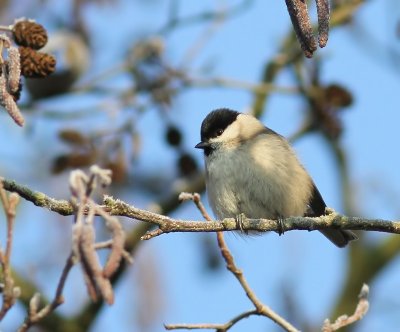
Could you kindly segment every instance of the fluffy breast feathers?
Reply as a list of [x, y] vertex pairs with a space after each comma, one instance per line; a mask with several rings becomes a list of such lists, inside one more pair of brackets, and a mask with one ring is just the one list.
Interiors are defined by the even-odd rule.
[[[253, 118], [254, 122], [250, 128], [247, 120], [245, 127], [241, 121], [237, 121], [227, 128], [223, 135], [224, 141], [219, 144], [218, 153], [214, 153], [206, 158], [207, 187], [210, 204], [218, 218], [234, 217], [243, 212], [248, 218], [273, 218], [295, 216], [300, 216], [304, 214], [312, 193], [312, 181], [285, 139], [262, 125], [257, 119]], [[241, 114], [239, 118], [247, 115]]]

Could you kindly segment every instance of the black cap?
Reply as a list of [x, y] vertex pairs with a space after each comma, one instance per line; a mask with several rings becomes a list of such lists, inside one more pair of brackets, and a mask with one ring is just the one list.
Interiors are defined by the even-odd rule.
[[210, 138], [218, 136], [220, 130], [224, 131], [229, 125], [235, 121], [237, 117], [240, 113], [226, 108], [220, 108], [222, 109], [217, 109], [209, 113], [203, 121], [201, 127], [201, 141], [204, 142], [208, 141]]

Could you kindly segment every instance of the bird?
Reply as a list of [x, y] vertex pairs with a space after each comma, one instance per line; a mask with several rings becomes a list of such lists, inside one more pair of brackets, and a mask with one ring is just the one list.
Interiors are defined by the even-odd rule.
[[[202, 121], [200, 133], [201, 141], [194, 147], [203, 150], [205, 162], [207, 195], [211, 208], [218, 219], [245, 217], [255, 219], [266, 218], [280, 221], [285, 218], [299, 216], [310, 216], [317, 217], [325, 214], [326, 205], [319, 191], [308, 173], [298, 159], [293, 149], [285, 138], [266, 126], [252, 115], [235, 111], [227, 108], [222, 108], [211, 111]], [[338, 247], [345, 247], [350, 241], [358, 239], [356, 235], [349, 230], [325, 229], [319, 231]]]

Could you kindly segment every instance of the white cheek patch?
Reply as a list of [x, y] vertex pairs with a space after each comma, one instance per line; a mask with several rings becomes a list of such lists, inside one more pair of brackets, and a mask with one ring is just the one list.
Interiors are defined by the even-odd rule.
[[262, 123], [255, 118], [249, 115], [244, 114], [240, 114], [235, 121], [228, 126], [220, 136], [210, 139], [210, 142], [215, 143], [223, 143], [229, 146], [240, 141], [246, 140], [252, 137], [256, 133], [264, 130], [265, 128]]
[[212, 143], [225, 143], [236, 140], [240, 135], [240, 127], [237, 121], [235, 121], [227, 127], [221, 135], [210, 139], [211, 144]]

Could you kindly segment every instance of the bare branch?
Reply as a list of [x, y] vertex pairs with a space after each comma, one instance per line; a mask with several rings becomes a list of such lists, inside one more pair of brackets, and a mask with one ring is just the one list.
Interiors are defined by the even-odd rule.
[[[102, 169], [96, 166], [91, 166], [89, 176], [79, 170], [71, 172], [69, 183], [72, 195], [72, 203], [67, 202], [71, 207], [75, 213], [75, 223], [73, 227], [72, 238], [72, 251], [67, 260], [60, 278], [53, 301], [39, 310], [40, 302], [40, 293], [34, 294], [29, 303], [28, 315], [18, 331], [21, 332], [27, 331], [31, 326], [48, 315], [64, 302], [62, 294], [67, 277], [73, 265], [79, 261], [82, 268], [84, 277], [89, 294], [94, 302], [101, 296], [108, 304], [112, 304], [114, 300], [114, 295], [110, 278], [118, 267], [122, 257], [127, 257], [124, 247], [124, 242], [125, 238], [123, 230], [117, 219], [98, 207], [90, 197], [97, 185], [105, 186], [110, 184], [111, 180], [111, 171]], [[95, 243], [95, 229], [93, 224], [96, 212], [106, 220], [106, 224], [112, 233], [112, 240], [99, 243]], [[101, 248], [112, 248], [104, 270], [101, 265], [96, 250]], [[11, 208], [16, 205], [12, 200], [9, 200], [6, 205]], [[55, 200], [46, 197], [43, 202], [51, 202], [52, 206]], [[42, 194], [33, 193], [35, 197], [46, 196]], [[2, 198], [4, 199], [5, 194], [0, 192]], [[0, 181], [0, 186], [5, 182]], [[13, 193], [9, 197], [17, 194]], [[31, 193], [28, 189], [27, 192]]]
[[202, 88], [213, 87], [221, 87], [235, 89], [247, 90], [256, 94], [265, 93], [273, 93], [271, 92], [282, 94], [297, 94], [301, 92], [297, 87], [293, 86], [283, 86], [271, 83], [255, 83], [239, 80], [233, 78], [225, 77], [198, 77], [190, 76], [186, 73], [181, 73], [183, 74], [182, 79], [185, 84], [192, 87], [198, 87]]
[[[113, 240], [107, 240], [107, 241], [95, 243], [95, 248], [96, 250], [103, 249], [107, 249], [105, 248], [111, 249], [113, 245]], [[125, 259], [127, 263], [132, 264], [133, 264], [133, 259], [131, 255], [128, 251], [124, 249], [122, 253], [123, 258]]]
[[1, 181], [5, 190], [18, 193], [21, 197], [31, 202], [36, 206], [43, 207], [49, 210], [60, 214], [61, 215], [71, 215], [74, 213], [74, 209], [70, 202], [66, 200], [57, 200], [50, 197], [41, 192], [32, 190], [26, 186], [18, 184], [14, 181], [12, 181], [0, 178], [0, 182]]
[[20, 288], [14, 286], [14, 280], [11, 273], [10, 259], [11, 255], [13, 241], [16, 210], [19, 200], [18, 194], [14, 193], [7, 195], [0, 182], [0, 199], [6, 216], [7, 226], [5, 252], [0, 246], [0, 265], [2, 269], [4, 284], [2, 288], [3, 298], [0, 313], [0, 322], [15, 303], [20, 294]]
[[239, 321], [252, 315], [260, 315], [257, 310], [252, 310], [245, 312], [238, 315], [227, 322], [228, 323], [220, 324], [201, 323], [199, 324], [165, 324], [164, 327], [168, 330], [184, 329], [188, 330], [199, 329], [213, 329], [219, 332], [224, 332], [226, 331]]
[[177, 9], [177, 5], [172, 2], [171, 3], [170, 13], [168, 21], [166, 25], [160, 29], [159, 34], [165, 34], [172, 30], [176, 28], [209, 21], [218, 20], [218, 19], [232, 17], [240, 13], [244, 10], [249, 7], [253, 0], [242, 0], [241, 2], [226, 9], [222, 11], [218, 10], [210, 11], [205, 11], [200, 13], [182, 17], [178, 17]]
[[[213, 232], [238, 230], [249, 231], [258, 231], [262, 232], [271, 231], [275, 232], [279, 234], [280, 228], [276, 220], [262, 219], [250, 219], [244, 218], [240, 224], [233, 218], [228, 218], [221, 221], [215, 221], [206, 223], [199, 221], [186, 221], [174, 219], [158, 214], [144, 210], [139, 209], [124, 202], [113, 198], [109, 196], [105, 196], [104, 201], [106, 209], [113, 215], [119, 215], [143, 221], [152, 223], [159, 226], [159, 231], [145, 234], [141, 239], [149, 239], [155, 236], [171, 232]], [[306, 230], [310, 231], [328, 229], [366, 230], [400, 234], [400, 221], [389, 221], [377, 219], [368, 219], [343, 216], [330, 210], [328, 214], [317, 218], [311, 217], [290, 217], [283, 220], [283, 231], [300, 230]]]
[[[40, 294], [36, 293], [31, 299], [29, 309], [28, 316], [25, 321], [21, 326], [17, 332], [22, 332], [26, 331], [33, 325], [37, 323], [42, 319], [51, 313], [60, 305], [64, 303], [63, 291], [65, 286], [68, 275], [77, 260], [74, 254], [72, 252], [67, 259], [59, 280], [56, 290], [55, 295], [53, 300], [41, 309], [39, 311], [39, 304]], [[94, 247], [97, 251], [98, 249], [111, 248], [112, 246], [112, 240], [101, 242], [95, 244]], [[129, 263], [133, 262], [131, 257], [129, 253], [124, 250], [123, 256]]]
[[[236, 265], [232, 255], [224, 239], [223, 232], [217, 232], [217, 239], [221, 254], [225, 260], [227, 269], [236, 277], [250, 301], [252, 302], [256, 309], [253, 311], [249, 311], [241, 314], [225, 324], [221, 325], [215, 324], [197, 324], [193, 325], [189, 324], [179, 325], [166, 325], [167, 329], [181, 328], [196, 329], [204, 329], [209, 328], [216, 329], [217, 332], [225, 332], [237, 322], [244, 318], [248, 317], [253, 314], [265, 316], [265, 317], [269, 318], [279, 325], [287, 331], [294, 332], [298, 331], [297, 329], [282, 317], [272, 310], [272, 309], [261, 302], [251, 288], [243, 274], [243, 273]], [[200, 195], [197, 193], [192, 194], [186, 193], [181, 193], [179, 197], [182, 200], [187, 200], [191, 199], [204, 217], [209, 223], [212, 220], [201, 201]]]
[[[110, 196], [105, 196], [103, 209], [111, 215], [118, 216], [123, 216], [156, 225], [160, 228], [144, 235], [142, 239], [148, 239], [165, 233], [176, 232], [208, 232], [231, 231], [237, 230], [266, 232], [269, 231], [280, 233], [280, 227], [276, 220], [262, 219], [249, 219], [245, 218], [239, 225], [233, 218], [205, 223], [201, 221], [188, 221], [175, 219], [159, 214], [137, 208]], [[319, 217], [291, 217], [283, 220], [283, 231], [302, 230], [313, 231], [327, 229], [358, 230], [383, 232], [387, 233], [400, 234], [400, 221], [393, 221], [377, 219], [370, 219], [344, 216], [331, 211], [327, 215]], [[34, 191], [25, 186], [17, 184], [13, 181], [2, 179], [4, 189], [9, 191], [16, 192], [22, 197], [38, 206], [40, 206], [63, 215], [73, 215], [74, 209], [70, 202], [63, 200], [58, 200], [48, 197], [43, 193]]]
[[183, 201], [188, 200], [192, 200], [195, 204], [198, 209], [201, 213], [205, 220], [210, 221], [212, 221], [212, 218], [210, 217], [203, 204], [201, 201], [201, 197], [200, 194], [196, 193], [191, 194], [191, 193], [182, 192], [179, 196], [179, 200]]
[[354, 313], [350, 316], [344, 315], [338, 317], [334, 323], [331, 323], [329, 319], [325, 320], [322, 328], [322, 332], [331, 332], [336, 331], [343, 327], [347, 326], [353, 323], [362, 319], [368, 311], [369, 307], [368, 297], [369, 293], [369, 288], [367, 284], [363, 284], [359, 296], [359, 301]]
[[18, 330], [18, 332], [24, 332], [28, 330], [31, 326], [48, 315], [56, 309], [60, 305], [65, 301], [62, 294], [68, 275], [74, 264], [74, 258], [73, 254], [70, 254], [66, 262], [59, 280], [54, 298], [51, 303], [48, 304], [39, 311], [40, 299], [40, 294], [36, 293], [32, 298], [29, 305], [28, 317], [25, 320], [25, 321]]

